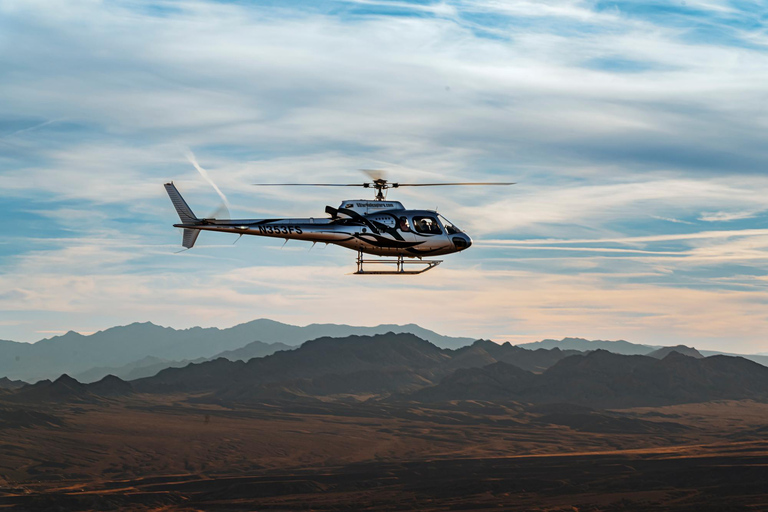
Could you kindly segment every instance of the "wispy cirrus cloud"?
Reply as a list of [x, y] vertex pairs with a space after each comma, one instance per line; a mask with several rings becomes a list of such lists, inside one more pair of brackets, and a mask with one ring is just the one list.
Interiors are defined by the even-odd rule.
[[737, 220], [753, 218], [757, 216], [760, 212], [750, 211], [741, 211], [733, 212], [719, 211], [721, 212], [704, 213], [698, 219], [705, 222], [727, 222]]
[[[766, 321], [758, 308], [768, 298], [765, 223], [768, 209], [764, 134], [767, 110], [768, 44], [759, 4], [699, 1], [676, 5], [626, 1], [610, 3], [571, 0], [538, 2], [456, 1], [452, 2], [352, 1], [297, 5], [179, 1], [62, 2], [41, 0], [0, 3], [0, 33], [15, 44], [0, 51], [4, 72], [0, 87], [0, 211], [7, 220], [13, 243], [0, 245], [2, 304], [26, 323], [5, 325], [1, 337], [33, 339], [40, 322], [89, 330], [146, 318], [185, 326], [198, 321], [233, 323], [264, 315], [291, 321], [349, 321], [349, 312], [336, 308], [330, 289], [356, 298], [355, 318], [367, 323], [413, 321], [459, 334], [576, 335], [711, 343], [757, 346]], [[338, 249], [277, 250], [274, 242], [202, 235], [195, 250], [173, 256], [180, 235], [169, 226], [176, 220], [160, 185], [174, 179], [196, 212], [214, 209], [217, 196], [183, 156], [187, 146], [232, 204], [232, 216], [319, 216], [325, 206], [345, 199], [323, 190], [258, 190], [246, 184], [273, 181], [362, 181], [358, 168], [389, 168], [398, 181], [514, 180], [520, 184], [508, 189], [395, 191], [407, 205], [436, 208], [470, 232], [477, 244], [417, 281], [361, 280], [343, 276], [351, 256]], [[419, 304], [433, 304], [422, 317]]]
[[482, 242], [489, 245], [536, 245], [551, 244], [555, 245], [568, 244], [604, 244], [608, 243], [631, 244], [656, 242], [709, 239], [727, 239], [741, 237], [768, 236], [768, 229], [747, 229], [741, 230], [702, 231], [691, 233], [626, 237], [621, 237], [594, 239], [558, 239], [506, 240], [486, 240]]

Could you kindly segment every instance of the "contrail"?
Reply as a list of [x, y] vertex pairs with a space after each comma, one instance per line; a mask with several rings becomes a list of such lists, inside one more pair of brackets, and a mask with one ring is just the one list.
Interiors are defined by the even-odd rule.
[[211, 185], [222, 200], [225, 206], [228, 208], [231, 206], [226, 196], [209, 176], [206, 170], [201, 167], [197, 161], [195, 156], [193, 152], [188, 148], [184, 152], [186, 157], [190, 163], [194, 166], [203, 178]]
[[1, 138], [8, 138], [25, 132], [32, 131], [51, 124], [61, 120], [56, 119], [52, 119], [54, 120], [49, 120], [30, 127], [24, 128], [11, 133], [4, 136]]

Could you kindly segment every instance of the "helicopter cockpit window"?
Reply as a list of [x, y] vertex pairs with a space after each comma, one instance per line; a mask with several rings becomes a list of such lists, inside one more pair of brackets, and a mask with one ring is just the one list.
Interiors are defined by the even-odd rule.
[[419, 233], [426, 234], [442, 234], [442, 232], [437, 221], [434, 217], [424, 217], [418, 216], [413, 218], [414, 229]]
[[457, 234], [462, 232], [458, 227], [454, 225], [444, 217], [442, 215], [438, 215], [446, 232], [450, 235]]
[[409, 232], [410, 230], [410, 226], [407, 218], [403, 216], [402, 215], [399, 219], [399, 229], [403, 232]]

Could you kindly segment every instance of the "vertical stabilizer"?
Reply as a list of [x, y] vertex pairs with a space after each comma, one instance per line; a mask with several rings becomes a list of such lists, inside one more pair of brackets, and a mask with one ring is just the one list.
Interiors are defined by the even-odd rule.
[[[178, 191], [172, 182], [164, 185], [167, 192], [177, 212], [182, 224], [189, 225], [199, 224], [199, 220], [194, 214], [191, 209]], [[182, 246], [188, 249], [193, 247], [200, 232], [200, 229], [194, 229], [184, 228], [183, 233]]]
[[[173, 183], [166, 183], [164, 186], [178, 214], [182, 224], [195, 224], [199, 222], [199, 220], [194, 214], [191, 209], [178, 191]], [[193, 244], [196, 235], [192, 240]], [[184, 239], [187, 240], [186, 233]]]

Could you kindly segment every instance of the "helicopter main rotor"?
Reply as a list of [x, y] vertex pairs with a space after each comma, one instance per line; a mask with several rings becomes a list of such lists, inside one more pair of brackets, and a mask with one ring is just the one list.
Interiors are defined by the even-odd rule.
[[407, 187], [450, 186], [502, 186], [515, 184], [515, 182], [459, 182], [437, 183], [408, 183], [390, 182], [382, 177], [385, 172], [380, 170], [360, 169], [372, 178], [372, 182], [348, 184], [326, 183], [254, 183], [253, 186], [306, 186], [329, 187], [355, 187], [372, 188], [376, 190], [375, 201], [382, 201], [386, 199], [386, 190], [394, 188]]

